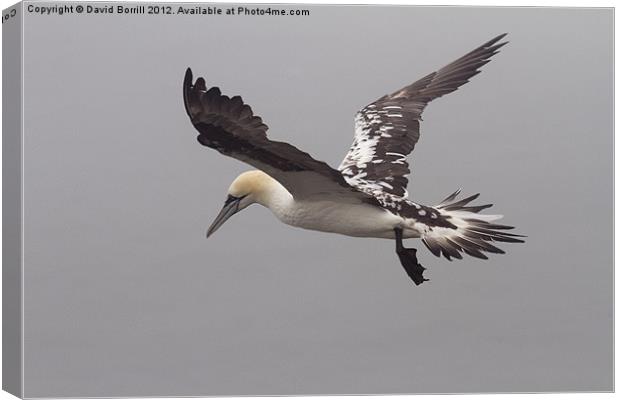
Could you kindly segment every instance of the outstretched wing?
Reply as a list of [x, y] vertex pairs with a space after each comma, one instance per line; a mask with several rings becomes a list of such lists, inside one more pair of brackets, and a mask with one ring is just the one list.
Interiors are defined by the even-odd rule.
[[207, 89], [203, 78], [199, 78], [193, 84], [192, 71], [188, 68], [184, 79], [183, 92], [185, 107], [193, 125], [199, 131], [198, 140], [201, 144], [215, 149], [221, 153], [247, 163], [265, 172], [281, 183], [295, 198], [324, 197], [338, 196], [340, 201], [347, 200], [357, 202], [377, 202], [374, 198], [350, 186], [339, 172], [323, 162], [316, 160], [306, 153], [287, 143], [269, 140], [266, 134], [268, 128], [259, 116], [254, 115], [251, 107], [245, 104], [239, 96], [230, 97], [223, 95], [217, 87]]
[[355, 137], [351, 148], [339, 167], [347, 182], [365, 192], [380, 197], [387, 196], [407, 197], [407, 176], [410, 172], [406, 158], [414, 148], [419, 138], [421, 115], [427, 104], [434, 99], [454, 91], [479, 72], [479, 68], [489, 62], [491, 57], [507, 42], [497, 43], [507, 34], [503, 34], [493, 39], [446, 66], [405, 87], [370, 104], [357, 113], [355, 120]]

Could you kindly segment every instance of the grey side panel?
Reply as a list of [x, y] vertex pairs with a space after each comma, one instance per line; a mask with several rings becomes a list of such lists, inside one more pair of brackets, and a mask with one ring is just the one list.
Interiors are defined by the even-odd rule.
[[2, 389], [18, 397], [22, 397], [22, 262], [21, 249], [22, 225], [21, 221], [22, 207], [21, 189], [22, 175], [22, 77], [22, 2], [3, 11], [3, 83], [2, 87], [3, 111], [2, 137], [3, 145], [3, 257], [2, 279], [3, 297], [3, 319], [2, 344], [3, 348]]

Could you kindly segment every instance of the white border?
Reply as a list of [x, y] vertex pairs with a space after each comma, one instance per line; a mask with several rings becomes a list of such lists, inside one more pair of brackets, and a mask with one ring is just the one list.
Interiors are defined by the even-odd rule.
[[[284, 1], [252, 0], [244, 0], [243, 3], [273, 3], [316, 4], [370, 4], [393, 5], [463, 6], [473, 6], [544, 7], [615, 7], [616, 2], [607, 0], [593, 1], [571, 1], [549, 0], [525, 1], [505, 0], [500, 3], [498, 1], [484, 0], [465, 1], [461, 0], [428, 0], [424, 1], [404, 0], [391, 0], [387, 1], [381, 0], [370, 1], [366, 0], [316, 0], [308, 1], [292, 0]], [[558, 394], [491, 394], [459, 395], [458, 399], [469, 400], [477, 399], [480, 395], [492, 400], [501, 399], [529, 399], [533, 400], [544, 399], [579, 399], [586, 397], [596, 399], [606, 399], [615, 397], [615, 394], [607, 393], [560, 393]], [[455, 395], [399, 395], [398, 399], [409, 400], [436, 400], [453, 399]], [[396, 396], [346, 396], [351, 399], [378, 400], [385, 400]], [[618, 174], [618, 166], [614, 158], [614, 210], [618, 204], [616, 178]], [[617, 217], [614, 211], [614, 254], [618, 248]], [[335, 400], [343, 396], [312, 396], [311, 398], [319, 400]], [[0, 8], [4, 9], [14, 4], [13, 0], [0, 0]], [[270, 399], [278, 399], [278, 397], [244, 397], [239, 399], [249, 400]], [[0, 400], [15, 398], [5, 392], [0, 392]], [[233, 1], [219, 0], [213, 0], [210, 2], [221, 3], [233, 3]], [[614, 317], [614, 342], [618, 339]], [[618, 377], [614, 376], [614, 387], [618, 388]], [[614, 31], [614, 43], [618, 43], [618, 34]], [[618, 88], [614, 83], [614, 99], [618, 93]], [[614, 155], [618, 149], [618, 144], [614, 139]], [[614, 274], [614, 288], [618, 282], [618, 275]], [[618, 110], [616, 104], [614, 104], [614, 114], [616, 117]], [[614, 309], [617, 309], [617, 299], [614, 295]], [[614, 346], [614, 360], [617, 360], [617, 350]], [[166, 2], [184, 2], [180, 0], [170, 0]], [[614, 62], [617, 68], [616, 55], [614, 51]], [[150, 2], [145, 0], [134, 0], [134, 2]], [[292, 396], [293, 399], [301, 399], [305, 397]], [[0, 150], [0, 166], [2, 156]], [[0, 110], [2, 104], [0, 98]], [[230, 397], [226, 399], [238, 399]], [[0, 198], [0, 209], [2, 204]], [[2, 245], [0, 240], [0, 251]], [[2, 69], [0, 64], [0, 74]]]

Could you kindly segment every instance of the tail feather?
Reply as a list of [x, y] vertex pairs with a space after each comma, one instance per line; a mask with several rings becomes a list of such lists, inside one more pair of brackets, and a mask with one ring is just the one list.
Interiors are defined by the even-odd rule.
[[448, 219], [457, 228], [436, 227], [427, 231], [422, 237], [422, 242], [437, 257], [443, 256], [449, 260], [453, 258], [462, 259], [461, 252], [477, 258], [488, 259], [485, 253], [506, 254], [503, 250], [495, 246], [491, 242], [518, 243], [523, 243], [526, 236], [505, 232], [515, 228], [511, 226], [498, 224], [493, 222], [503, 217], [502, 215], [479, 214], [479, 212], [492, 206], [492, 203], [478, 206], [467, 206], [474, 200], [478, 198], [479, 194], [455, 201], [462, 190], [459, 189], [442, 201], [439, 205], [434, 207], [440, 214]]
[[468, 212], [477, 213], [485, 209], [489, 208], [493, 206], [493, 204], [486, 204], [484, 205], [476, 206], [462, 207], [461, 210], [468, 211]]
[[459, 210], [463, 210], [465, 205], [478, 198], [480, 194], [479, 193], [474, 195], [473, 195], [461, 200], [454, 203], [448, 204], [440, 208], [442, 208], [446, 210], [446, 211]]
[[460, 189], [457, 190], [453, 193], [443, 200], [441, 202], [439, 206], [438, 207], [445, 205], [455, 199], [460, 193], [462, 189], [458, 188]]

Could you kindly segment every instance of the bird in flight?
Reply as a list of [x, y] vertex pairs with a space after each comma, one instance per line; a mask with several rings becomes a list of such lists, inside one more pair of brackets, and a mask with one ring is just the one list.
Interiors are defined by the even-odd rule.
[[403, 247], [403, 239], [418, 238], [437, 257], [461, 259], [463, 254], [487, 260], [485, 253], [504, 253], [494, 242], [522, 243], [521, 236], [506, 231], [514, 228], [496, 223], [502, 216], [479, 213], [493, 205], [469, 205], [479, 194], [457, 200], [459, 189], [435, 206], [422, 205], [409, 199], [407, 189], [409, 169], [406, 157], [414, 148], [419, 138], [421, 115], [428, 103], [441, 96], [453, 92], [475, 75], [506, 42], [499, 42], [507, 34], [502, 34], [440, 69], [403, 88], [383, 97], [368, 105], [356, 114], [354, 142], [337, 170], [288, 143], [270, 140], [266, 134], [268, 127], [239, 96], [230, 97], [223, 95], [218, 87], [207, 87], [203, 77], [193, 81], [191, 69], [187, 69], [183, 85], [184, 104], [192, 124], [198, 132], [199, 143], [258, 168], [239, 175], [230, 185], [224, 205], [207, 232], [208, 238], [233, 215], [255, 203], [269, 208], [281, 222], [297, 227], [358, 237], [395, 239], [397, 255], [406, 272], [417, 286], [427, 280], [423, 275], [425, 268], [418, 262], [416, 249]]

